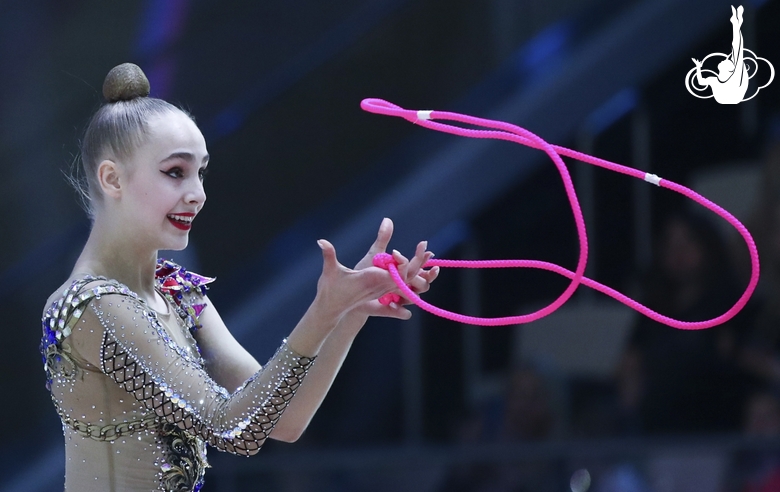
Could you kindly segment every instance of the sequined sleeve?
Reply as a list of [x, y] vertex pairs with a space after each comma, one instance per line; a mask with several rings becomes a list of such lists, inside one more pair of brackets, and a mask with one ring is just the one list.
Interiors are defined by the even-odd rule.
[[214, 382], [205, 371], [201, 359], [188, 353], [171, 340], [157, 315], [135, 296], [117, 293], [109, 293], [94, 298], [90, 304], [90, 317], [94, 316], [103, 328], [102, 341], [99, 357], [101, 370], [160, 418], [202, 438], [211, 445], [221, 450], [240, 455], [251, 455], [257, 452], [268, 437], [282, 413], [300, 385], [313, 361], [294, 352], [284, 343], [277, 352], [262, 369], [231, 394]]

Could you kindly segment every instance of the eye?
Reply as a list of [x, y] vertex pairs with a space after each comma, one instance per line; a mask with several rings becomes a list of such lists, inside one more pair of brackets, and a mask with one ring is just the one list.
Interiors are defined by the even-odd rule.
[[208, 168], [204, 167], [199, 169], [198, 174], [201, 181], [203, 181], [208, 173]]
[[160, 171], [163, 173], [173, 178], [182, 178], [183, 176], [183, 171], [180, 167], [176, 166], [166, 171]]

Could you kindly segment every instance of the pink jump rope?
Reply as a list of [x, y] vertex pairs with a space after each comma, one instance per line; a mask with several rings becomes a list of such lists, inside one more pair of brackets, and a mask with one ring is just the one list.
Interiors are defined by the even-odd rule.
[[[500, 326], [531, 322], [553, 313], [569, 299], [581, 283], [615, 299], [654, 320], [675, 328], [689, 330], [705, 329], [724, 323], [733, 317], [745, 306], [756, 287], [759, 276], [759, 261], [756, 246], [745, 226], [726, 210], [688, 188], [646, 172], [607, 161], [563, 147], [551, 145], [541, 138], [522, 128], [508, 123], [478, 118], [451, 112], [407, 110], [381, 99], [366, 99], [361, 102], [362, 109], [368, 112], [398, 117], [427, 128], [464, 137], [506, 140], [545, 151], [559, 170], [572, 209], [580, 243], [580, 255], [574, 272], [549, 262], [530, 260], [481, 260], [477, 261], [434, 259], [427, 261], [425, 267], [484, 268], [533, 268], [551, 271], [571, 279], [571, 283], [557, 299], [547, 306], [531, 314], [494, 318], [486, 318], [462, 315], [436, 307], [423, 300], [409, 288], [399, 274], [395, 260], [387, 253], [377, 254], [373, 261], [375, 266], [387, 269], [406, 298], [428, 312], [456, 322], [484, 326]], [[721, 316], [705, 321], [687, 322], [674, 319], [656, 312], [610, 287], [583, 276], [586, 267], [588, 251], [586, 228], [575, 190], [569, 173], [560, 156], [562, 155], [637, 178], [684, 195], [712, 211], [727, 221], [740, 233], [748, 247], [752, 268], [750, 280], [744, 292], [735, 304]], [[447, 120], [490, 129], [486, 130], [471, 129], [437, 122], [430, 120]], [[379, 299], [384, 304], [400, 301], [398, 294], [390, 293]]]

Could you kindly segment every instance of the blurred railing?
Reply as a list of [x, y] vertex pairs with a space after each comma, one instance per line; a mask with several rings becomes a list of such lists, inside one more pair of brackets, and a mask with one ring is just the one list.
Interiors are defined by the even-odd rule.
[[[655, 492], [680, 491], [712, 492], [741, 487], [749, 480], [758, 480], [780, 470], [780, 438], [757, 438], [738, 435], [699, 437], [635, 438], [554, 441], [531, 443], [469, 444], [445, 446], [405, 446], [365, 449], [319, 450], [303, 451], [298, 448], [293, 452], [276, 448], [249, 460], [240, 460], [230, 456], [212, 454], [210, 459], [215, 466], [208, 474], [208, 486], [215, 491], [247, 490], [250, 485], [279, 491], [338, 490], [406, 490], [425, 491], [452, 490], [456, 481], [463, 490], [570, 490], [577, 492], [592, 490], [650, 491]], [[499, 479], [512, 484], [514, 488], [482, 488]]]

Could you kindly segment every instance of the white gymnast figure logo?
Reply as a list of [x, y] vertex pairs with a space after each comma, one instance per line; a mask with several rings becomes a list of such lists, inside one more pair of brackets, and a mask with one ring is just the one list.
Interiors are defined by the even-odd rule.
[[[685, 80], [687, 90], [696, 97], [705, 99], [713, 96], [719, 104], [735, 104], [752, 99], [763, 88], [769, 85], [774, 77], [774, 68], [768, 60], [757, 56], [750, 50], [744, 47], [742, 35], [740, 29], [743, 22], [743, 7], [739, 6], [736, 11], [732, 5], [732, 15], [730, 19], [733, 33], [731, 54], [727, 56], [722, 53], [712, 53], [700, 61], [692, 59], [696, 66], [687, 73]], [[769, 80], [764, 84], [758, 87], [752, 95], [745, 97], [750, 80], [758, 73], [759, 61], [765, 62], [769, 69]], [[717, 65], [718, 71], [717, 75], [713, 70], [701, 68], [709, 58], [722, 59]], [[702, 96], [695, 92], [706, 92], [708, 87], [712, 90], [711, 94]], [[703, 73], [712, 76], [704, 77]]]

